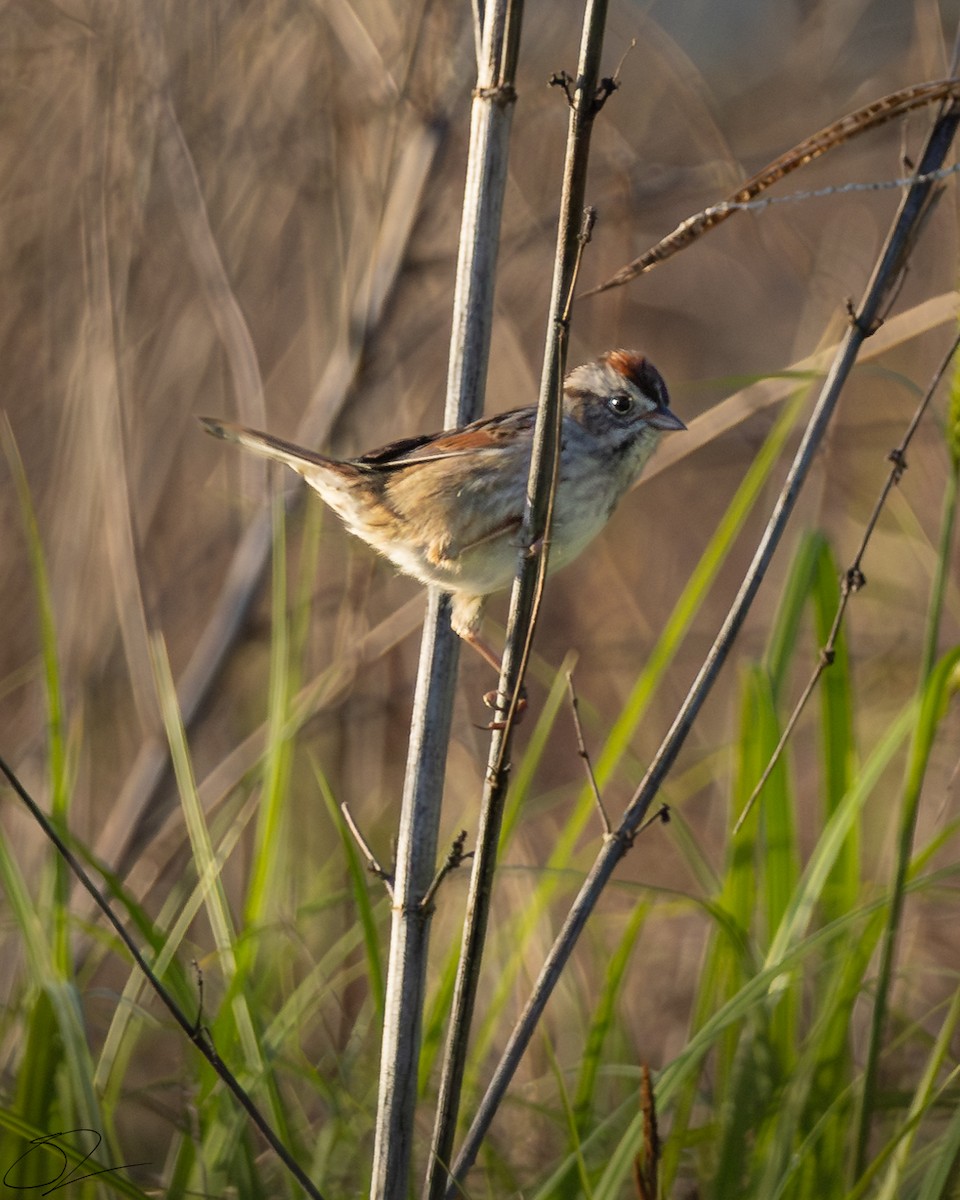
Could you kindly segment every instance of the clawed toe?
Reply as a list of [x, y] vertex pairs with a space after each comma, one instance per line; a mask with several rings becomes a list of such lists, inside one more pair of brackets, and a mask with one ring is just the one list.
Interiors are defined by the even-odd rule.
[[[511, 697], [494, 689], [483, 694], [483, 703], [498, 714], [497, 719], [480, 728], [490, 731], [505, 729], [506, 723], [506, 717], [510, 709]], [[514, 722], [518, 723], [523, 719], [527, 706], [526, 688], [521, 688], [516, 705]]]

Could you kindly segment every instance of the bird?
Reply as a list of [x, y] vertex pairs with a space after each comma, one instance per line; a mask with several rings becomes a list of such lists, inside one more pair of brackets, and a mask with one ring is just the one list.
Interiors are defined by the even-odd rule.
[[[206, 432], [291, 467], [315, 490], [351, 532], [385, 556], [401, 572], [451, 594], [451, 628], [499, 671], [500, 659], [480, 634], [486, 598], [508, 587], [515, 577], [537, 409], [530, 406], [517, 408], [452, 429], [401, 439], [351, 459], [335, 459], [252, 428], [211, 417], [198, 418]], [[666, 386], [658, 370], [640, 352], [616, 349], [572, 370], [564, 380], [560, 448], [550, 545], [550, 570], [571, 562], [604, 527], [625, 492], [635, 483], [664, 433], [687, 428], [670, 408]]]

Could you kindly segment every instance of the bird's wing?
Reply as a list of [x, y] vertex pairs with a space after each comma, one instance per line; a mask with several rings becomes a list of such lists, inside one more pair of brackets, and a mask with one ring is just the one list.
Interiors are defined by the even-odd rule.
[[351, 461], [361, 468], [384, 470], [401, 470], [409, 466], [471, 455], [502, 447], [505, 442], [533, 427], [536, 411], [530, 407], [511, 411], [477, 421], [460, 428], [433, 434], [399, 440], [365, 454]]

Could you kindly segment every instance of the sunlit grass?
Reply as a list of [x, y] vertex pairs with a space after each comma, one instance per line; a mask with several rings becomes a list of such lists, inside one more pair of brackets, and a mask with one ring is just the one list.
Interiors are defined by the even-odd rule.
[[[16, 47], [2, 155], [5, 405], [24, 461], [7, 438], [2, 560], [4, 754], [90, 867], [185, 1014], [200, 1025], [327, 1197], [364, 1195], [371, 1151], [391, 901], [341, 820], [345, 800], [388, 870], [409, 697], [416, 600], [318, 514], [272, 511], [273, 571], [259, 601], [223, 582], [260, 493], [195, 433], [195, 412], [262, 413], [271, 430], [348, 453], [438, 426], [473, 47], [442, 4], [422, 11], [372, 0], [363, 4], [160, 6], [155, 44], [123, 9], [109, 30], [56, 8]], [[954, 302], [954, 232], [948, 194], [919, 244], [901, 302], [872, 343], [883, 355], [859, 375], [797, 524], [736, 656], [664, 789], [673, 820], [646, 829], [589, 927], [467, 1186], [470, 1196], [632, 1197], [642, 1061], [654, 1066], [664, 1197], [954, 1196], [958, 1174], [957, 986], [956, 879], [956, 509], [960, 388], [953, 387], [946, 453], [931, 435], [919, 445], [833, 663], [745, 828], [731, 833], [825, 639], [861, 507], [899, 434], [904, 382], [919, 379]], [[614, 298], [577, 305], [574, 355], [636, 344], [659, 364], [691, 432], [665, 446], [660, 469], [615, 517], [608, 540], [551, 582], [527, 720], [518, 742], [463, 1114], [466, 1122], [602, 832], [575, 750], [564, 676], [572, 663], [597, 777], [613, 817], [641, 773], [715, 629], [772, 495], [804, 401], [788, 395], [821, 368], [810, 347], [833, 341], [893, 199], [888, 194], [756, 213]], [[0, 1180], [32, 1138], [81, 1127], [104, 1135], [94, 1159], [114, 1171], [64, 1188], [70, 1194], [295, 1196], [299, 1191], [76, 890], [65, 868], [4, 791], [0, 853]], [[837, 114], [866, 86], [860, 7], [835, 3], [827, 56], [816, 3], [790, 49], [734, 88], [633, 8], [613, 20], [610, 67], [645, 23], [596, 132], [593, 183], [601, 218], [584, 269], [591, 283], [775, 151]], [[567, 114], [542, 80], [573, 57], [565, 21], [529, 5], [488, 408], [525, 403], [535, 391], [556, 192], [552, 140]], [[416, 1169], [422, 1171], [462, 916], [466, 868], [446, 880], [438, 896], [420, 1068]], [[473, 829], [485, 748], [479, 667], [463, 664], [443, 837]], [[185, 714], [184, 670], [215, 611], [243, 644]], [[906, 63], [942, 60], [935, 21], [888, 51], [870, 41], [878, 93], [906, 83]], [[196, 179], [165, 171], [151, 89], [162, 78]], [[850, 174], [894, 176], [914, 125], [859, 147]], [[59, 1165], [34, 1151], [10, 1179], [37, 1188]], [[139, 771], [150, 750], [174, 771]], [[78, 1176], [83, 1148], [60, 1146]]]
[[[957, 1091], [948, 1048], [960, 1014], [955, 997], [918, 1020], [900, 1015], [894, 1052], [892, 1011], [877, 1018], [879, 1060], [918, 1061], [915, 1076], [896, 1066], [873, 1097], [865, 1160], [854, 1170], [856, 1115], [863, 1105], [858, 1040], [876, 1003], [875, 950], [903, 921], [889, 888], [865, 883], [862, 825], [872, 802], [906, 754], [904, 804], [914, 804], [955, 683], [960, 649], [947, 654], [870, 745], [858, 746], [863, 709], [843, 639], [807, 722], [820, 748], [816, 759], [787, 750], [717, 873], [688, 823], [650, 828], [644, 838], [671, 838], [699, 884], [690, 892], [637, 889], [605, 962], [591, 956], [592, 994], [566, 987], [556, 1001], [576, 1035], [574, 1060], [555, 1016], [542, 1031], [543, 1077], [531, 1076], [513, 1099], [483, 1158], [493, 1192], [532, 1186], [537, 1196], [619, 1197], [641, 1147], [638, 1062], [628, 1056], [633, 1037], [625, 1020], [643, 983], [642, 938], [679, 907], [702, 914], [707, 940], [695, 992], [688, 1044], [657, 1076], [664, 1196], [695, 1181], [703, 1196], [900, 1195], [945, 1196], [960, 1143], [947, 1099]], [[161, 643], [155, 646], [156, 675], [190, 840], [187, 870], [154, 921], [112, 880], [112, 903], [125, 912], [181, 1003], [209, 1028], [215, 1045], [325, 1192], [362, 1188], [374, 1101], [389, 900], [343, 827], [330, 787], [316, 765], [317, 819], [328, 823], [339, 862], [318, 890], [296, 874], [297, 836], [282, 808], [295, 760], [307, 751], [289, 716], [305, 639], [304, 604], [288, 604], [282, 526], [277, 529], [273, 600], [273, 663], [264, 749], [228, 820], [209, 823], [197, 801], [191, 761]], [[136, 972], [129, 976], [108, 1033], [92, 1057], [75, 983], [61, 978], [48, 954], [58, 929], [72, 926], [64, 892], [52, 891], [39, 910], [6, 854], [2, 879], [28, 953], [18, 1002], [7, 1013], [5, 1033], [19, 1043], [16, 1099], [3, 1121], [8, 1157], [27, 1135], [74, 1123], [110, 1131], [103, 1154], [121, 1162], [116, 1129], [156, 1027], [156, 1009]], [[581, 798], [562, 819], [542, 869], [510, 870], [512, 840], [523, 832], [550, 728], [567, 717], [565, 667], [556, 677], [515, 772], [517, 784], [504, 836], [506, 907], [501, 906], [488, 954], [490, 985], [478, 1025], [471, 1076], [482, 1075], [542, 952], [543, 924], [579, 880], [577, 848], [586, 836], [591, 804], [573, 776], [565, 793]], [[730, 822], [738, 816], [777, 742], [794, 681], [814, 659], [836, 604], [838, 566], [821, 534], [799, 544], [763, 657], [741, 666], [739, 731], [727, 749]], [[257, 1149], [244, 1117], [197, 1055], [184, 1045], [177, 1055], [178, 1089], [192, 1092], [193, 1123], [173, 1130], [166, 1164], [149, 1164], [170, 1197], [236, 1185], [242, 1194], [293, 1193], [276, 1163]], [[957, 886], [956, 869], [937, 865], [957, 834], [952, 825], [928, 844], [903, 847], [898, 886], [918, 904]], [[760, 489], [748, 478], [663, 635], [668, 646], [678, 638]], [[425, 1034], [420, 1091], [427, 1103], [452, 984], [456, 938], [439, 949]], [[658, 684], [669, 655], [654, 653], [612, 733], [610, 745], [622, 745]], [[547, 1156], [538, 1169], [513, 1153], [505, 1129], [520, 1119]], [[251, 847], [240, 901], [228, 899], [221, 877], [245, 843]], [[139, 1195], [120, 1172], [81, 1186]], [[798, 836], [819, 796], [819, 831], [809, 847]], [[109, 939], [91, 942], [92, 965], [120, 953]], [[769, 439], [776, 450], [797, 414], [788, 409]], [[311, 528], [301, 570], [315, 571], [316, 529]], [[213, 948], [197, 954], [198, 921], [203, 914]], [[35, 561], [43, 563], [35, 527], [27, 520]], [[778, 455], [756, 459], [758, 483]], [[47, 677], [56, 681], [56, 654], [50, 652]]]

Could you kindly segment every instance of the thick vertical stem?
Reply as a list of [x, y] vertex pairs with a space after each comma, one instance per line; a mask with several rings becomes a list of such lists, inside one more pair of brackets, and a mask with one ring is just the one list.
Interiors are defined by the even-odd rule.
[[408, 1191], [425, 975], [429, 935], [429, 916], [419, 905], [431, 882], [435, 869], [440, 805], [451, 712], [449, 697], [456, 671], [458, 647], [449, 627], [449, 598], [431, 590], [423, 634], [399, 830], [383, 1032], [371, 1197], [386, 1200], [405, 1200]]
[[[421, 650], [399, 832], [371, 1194], [372, 1200], [405, 1200], [408, 1193], [430, 917], [421, 904], [435, 873], [440, 809], [459, 643], [449, 627], [449, 598], [431, 591]], [[514, 92], [513, 84], [523, 0], [499, 0], [486, 6], [481, 67], [472, 110], [470, 142], [453, 317], [445, 419], [448, 427], [474, 419], [481, 411], [492, 322], [494, 282]]]

